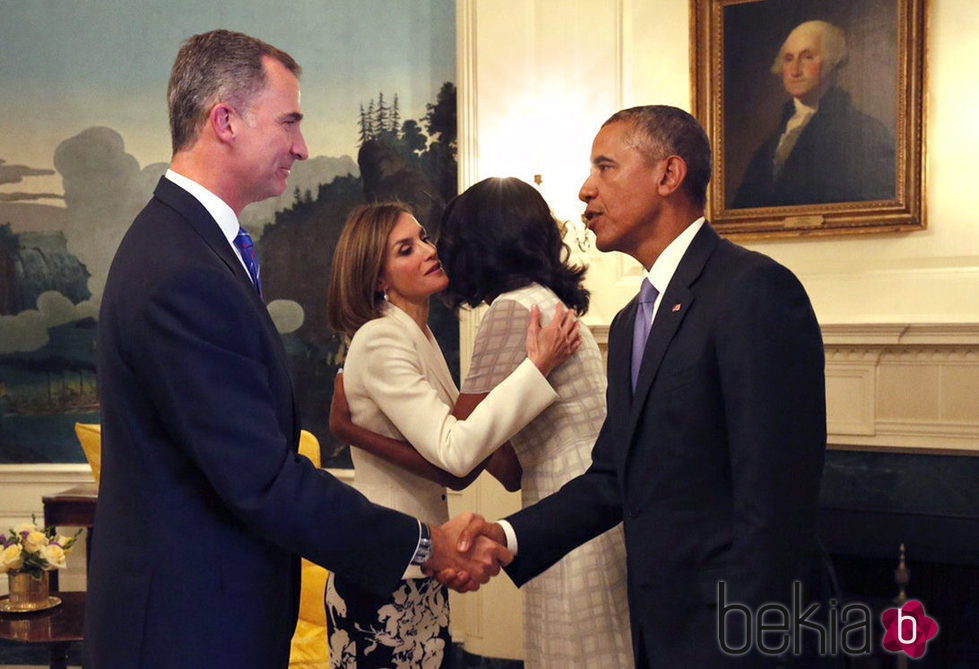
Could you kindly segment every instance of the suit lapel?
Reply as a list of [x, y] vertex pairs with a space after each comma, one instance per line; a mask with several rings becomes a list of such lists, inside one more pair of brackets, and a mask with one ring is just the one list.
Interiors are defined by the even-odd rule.
[[293, 446], [298, 447], [299, 432], [301, 421], [299, 416], [288, 358], [277, 330], [262, 299], [258, 294], [251, 279], [215, 220], [201, 203], [189, 193], [165, 177], [161, 177], [154, 193], [155, 197], [178, 213], [194, 230], [222, 264], [247, 286], [249, 295], [255, 302], [266, 331], [273, 340], [279, 367], [289, 388], [292, 413], [292, 432]]
[[437, 385], [448, 400], [450, 405], [455, 403], [460, 393], [453, 380], [444, 357], [436, 343], [430, 340], [425, 332], [420, 329], [415, 321], [402, 310], [392, 305], [387, 305], [383, 315], [395, 319], [410, 338], [424, 367], [423, 372], [431, 384]]
[[153, 195], [182, 216], [228, 269], [247, 284], [257, 296], [253, 283], [216, 222], [210, 214], [198, 200], [189, 193], [165, 177], [161, 178]]
[[632, 336], [637, 309], [636, 296], [620, 311], [618, 322], [610, 331], [610, 338], [608, 346], [608, 366], [607, 375], [609, 386], [609, 406], [626, 407], [630, 406], [632, 400], [631, 377], [631, 362]]
[[719, 238], [709, 224], [705, 223], [691, 242], [665, 292], [653, 322], [640, 369], [631, 407], [627, 433], [633, 433], [640, 418], [645, 411], [646, 400], [671, 342], [695, 300], [695, 295], [691, 287], [701, 273], [708, 258], [716, 246]]

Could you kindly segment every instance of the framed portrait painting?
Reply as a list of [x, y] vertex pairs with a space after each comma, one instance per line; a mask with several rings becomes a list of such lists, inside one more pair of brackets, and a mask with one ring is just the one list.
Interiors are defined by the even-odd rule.
[[708, 200], [708, 217], [718, 230], [729, 236], [766, 237], [909, 231], [925, 228], [923, 128], [925, 24], [925, 0], [691, 0], [694, 110], [707, 131], [714, 149], [715, 165]]

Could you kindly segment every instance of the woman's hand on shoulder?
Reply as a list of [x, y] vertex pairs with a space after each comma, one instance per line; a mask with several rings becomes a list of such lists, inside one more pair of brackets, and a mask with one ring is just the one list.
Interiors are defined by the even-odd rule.
[[532, 309], [528, 328], [526, 345], [527, 355], [544, 376], [548, 374], [570, 357], [579, 348], [581, 343], [578, 320], [574, 311], [566, 309], [563, 304], [558, 303], [553, 320], [545, 327], [540, 326], [541, 314], [539, 307], [535, 305]]

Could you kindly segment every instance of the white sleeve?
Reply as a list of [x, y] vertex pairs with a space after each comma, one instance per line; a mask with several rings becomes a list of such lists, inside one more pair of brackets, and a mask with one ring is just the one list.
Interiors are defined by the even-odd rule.
[[451, 415], [452, 408], [441, 399], [424, 374], [416, 350], [399, 331], [379, 327], [374, 329], [364, 347], [365, 371], [363, 382], [367, 392], [407, 441], [429, 461], [456, 476], [464, 476], [557, 399], [558, 395], [533, 363], [527, 358], [483, 400], [466, 420], [460, 421]]

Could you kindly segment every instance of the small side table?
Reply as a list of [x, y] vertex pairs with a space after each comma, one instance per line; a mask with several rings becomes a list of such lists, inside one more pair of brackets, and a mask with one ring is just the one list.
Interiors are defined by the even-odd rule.
[[[90, 558], [93, 536], [94, 519], [98, 490], [95, 484], [82, 484], [56, 494], [43, 496], [42, 500], [44, 511], [44, 526], [63, 526], [82, 527], [87, 529], [86, 558]], [[55, 570], [51, 575], [52, 590], [57, 589], [58, 585], [58, 574]]]
[[67, 652], [69, 643], [83, 641], [84, 612], [86, 592], [58, 592], [52, 591], [53, 595], [60, 597], [63, 601], [60, 605], [47, 611], [21, 614], [0, 613], [0, 638], [28, 644], [42, 644], [48, 646], [50, 653], [50, 669], [65, 669], [67, 665]]

